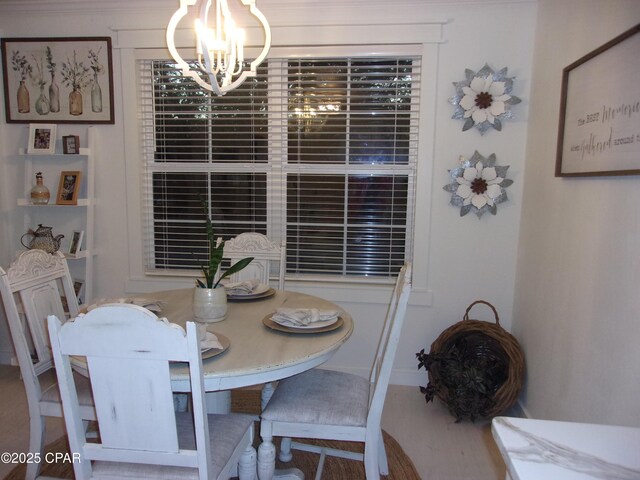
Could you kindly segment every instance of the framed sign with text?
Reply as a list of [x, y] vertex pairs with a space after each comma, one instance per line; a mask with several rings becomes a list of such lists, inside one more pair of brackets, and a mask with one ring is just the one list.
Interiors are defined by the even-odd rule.
[[640, 24], [615, 38], [563, 69], [562, 89], [555, 177], [630, 175], [640, 174], [640, 80]]

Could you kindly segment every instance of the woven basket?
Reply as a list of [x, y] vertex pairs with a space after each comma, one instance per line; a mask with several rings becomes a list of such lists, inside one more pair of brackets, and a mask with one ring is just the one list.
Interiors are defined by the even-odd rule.
[[[458, 348], [462, 340], [470, 353], [464, 361], [472, 368], [486, 368], [498, 364], [503, 365], [501, 380], [494, 385], [490, 392], [478, 396], [478, 406], [465, 414], [473, 420], [475, 416], [492, 417], [501, 414], [516, 402], [523, 383], [525, 367], [524, 356], [516, 339], [500, 326], [498, 314], [494, 306], [482, 299], [474, 302], [467, 308], [463, 320], [444, 330], [432, 344], [430, 354], [436, 357], [440, 354], [446, 355], [454, 348]], [[454, 404], [459, 405], [460, 390], [452, 387], [450, 379], [442, 378], [442, 365], [435, 361], [428, 372], [430, 384], [434, 390], [437, 397], [451, 408]], [[495, 316], [495, 323], [469, 319], [469, 312], [476, 304], [484, 304], [490, 307]], [[461, 419], [459, 410], [455, 415]]]

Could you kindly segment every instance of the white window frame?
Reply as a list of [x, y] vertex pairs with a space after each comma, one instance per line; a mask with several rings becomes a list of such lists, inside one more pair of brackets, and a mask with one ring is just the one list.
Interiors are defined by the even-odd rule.
[[[282, 47], [282, 52], [278, 51], [278, 56], [284, 56], [286, 51], [292, 56], [314, 55], [307, 52], [317, 47], [309, 44], [310, 39], [318, 44], [335, 42], [348, 47], [351, 56], [373, 54], [383, 51], [387, 55], [419, 54], [422, 58], [421, 94], [418, 161], [416, 184], [415, 204], [420, 206], [415, 216], [413, 239], [414, 246], [412, 304], [428, 306], [432, 304], [432, 293], [428, 286], [429, 234], [432, 188], [432, 172], [435, 138], [435, 121], [439, 44], [444, 43], [444, 30], [445, 20], [435, 20], [431, 22], [399, 25], [318, 26], [323, 35], [314, 35], [307, 26], [299, 28], [279, 27], [285, 32], [280, 37], [283, 45], [308, 45], [304, 47]], [[114, 28], [117, 37], [114, 47], [119, 50], [123, 84], [122, 98], [125, 127], [125, 153], [128, 201], [129, 263], [130, 269], [126, 286], [127, 291], [149, 291], [191, 285], [191, 281], [187, 279], [165, 278], [151, 278], [144, 274], [141, 225], [142, 219], [140, 196], [141, 175], [139, 157], [140, 147], [138, 129], [136, 63], [137, 58], [149, 58], [158, 54], [157, 46], [163, 44], [164, 31], [160, 29]], [[315, 282], [304, 283], [292, 281], [287, 284], [289, 288], [320, 295], [335, 301], [354, 301], [366, 303], [380, 303], [380, 294], [377, 288], [359, 283], [347, 282], [337, 285]], [[187, 35], [182, 46], [190, 44], [193, 39]], [[406, 43], [400, 44], [393, 43], [400, 37]]]

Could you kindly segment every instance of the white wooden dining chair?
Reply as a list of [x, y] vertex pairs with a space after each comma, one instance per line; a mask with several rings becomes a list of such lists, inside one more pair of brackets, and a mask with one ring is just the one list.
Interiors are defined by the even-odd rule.
[[242, 270], [231, 275], [229, 281], [234, 282], [251, 279], [259, 279], [261, 283], [269, 285], [274, 264], [278, 269], [278, 281], [277, 288], [281, 290], [284, 289], [284, 279], [286, 267], [286, 245], [284, 241], [279, 244], [270, 240], [267, 236], [256, 232], [245, 232], [225, 242], [224, 251], [224, 257], [230, 259], [232, 264], [246, 257], [254, 257], [254, 260], [246, 267]]
[[[317, 368], [283, 380], [278, 385], [261, 416], [261, 442], [258, 469], [268, 477], [273, 464], [263, 465], [262, 458], [273, 458], [275, 450], [272, 440], [273, 436], [282, 437], [280, 459], [285, 462], [292, 460], [290, 448], [320, 453], [320, 460], [315, 479], [321, 478], [325, 455], [364, 461], [367, 480], [379, 479], [380, 474], [388, 475], [388, 466], [381, 428], [381, 418], [392, 367], [407, 307], [411, 286], [411, 264], [405, 264], [400, 271], [392, 296], [369, 379], [346, 373]], [[364, 454], [332, 449], [291, 441], [291, 437], [364, 442]]]
[[[245, 232], [225, 242], [224, 251], [224, 257], [230, 259], [232, 265], [243, 258], [253, 257], [253, 261], [246, 267], [240, 271], [230, 275], [229, 282], [258, 279], [261, 283], [269, 285], [273, 270], [277, 267], [277, 290], [284, 290], [285, 284], [286, 260], [286, 244], [285, 240], [279, 244], [270, 240], [266, 235], [256, 232]], [[262, 405], [266, 404], [266, 398], [270, 397], [275, 387], [273, 383], [263, 384]]]
[[[253, 417], [239, 414], [206, 415], [199, 332], [194, 322], [187, 322], [186, 330], [143, 308], [132, 304], [105, 304], [62, 325], [56, 316], [49, 316], [49, 329], [71, 452], [79, 454], [79, 461], [73, 463], [76, 480], [95, 478], [122, 479], [225, 479], [238, 474], [241, 480], [254, 480], [256, 473], [256, 454], [253, 445]], [[72, 356], [85, 357], [95, 401], [100, 438], [98, 443], [87, 442], [81, 423], [77, 393], [72, 377]], [[171, 386], [170, 362], [185, 362], [189, 367], [192, 405], [191, 412], [175, 412]]]
[[[53, 363], [46, 323], [48, 315], [53, 314], [65, 319], [64, 298], [69, 315], [78, 315], [78, 305], [67, 263], [62, 253], [50, 254], [42, 250], [35, 249], [22, 252], [6, 271], [0, 268], [0, 289], [10, 331], [26, 393], [30, 422], [29, 452], [35, 454], [42, 458], [45, 434], [45, 417], [63, 417], [58, 385], [40, 381], [43, 374], [53, 368]], [[81, 400], [81, 415], [84, 420], [95, 420], [95, 413], [88, 380], [77, 375], [78, 389]], [[40, 470], [40, 462], [27, 464], [26, 479], [32, 480], [38, 477]]]

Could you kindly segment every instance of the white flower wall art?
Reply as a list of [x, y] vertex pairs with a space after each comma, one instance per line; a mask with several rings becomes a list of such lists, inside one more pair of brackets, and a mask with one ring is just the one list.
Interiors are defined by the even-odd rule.
[[497, 205], [507, 200], [507, 193], [505, 189], [512, 184], [512, 180], [506, 178], [507, 171], [510, 166], [497, 166], [495, 153], [485, 158], [477, 150], [468, 161], [461, 157], [461, 166], [449, 171], [452, 182], [442, 188], [451, 194], [450, 204], [460, 208], [460, 216], [464, 216], [471, 211], [480, 218], [486, 211], [494, 215], [497, 213]]
[[502, 126], [502, 120], [513, 117], [510, 107], [521, 102], [519, 98], [511, 94], [515, 77], [507, 77], [507, 66], [496, 73], [486, 64], [480, 71], [474, 72], [469, 69], [465, 70], [466, 79], [459, 82], [452, 82], [456, 90], [456, 95], [450, 98], [449, 102], [456, 107], [453, 119], [461, 119], [465, 121], [462, 130], [466, 131], [475, 126], [482, 134], [492, 128], [501, 132]]

